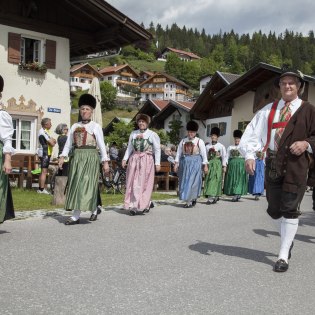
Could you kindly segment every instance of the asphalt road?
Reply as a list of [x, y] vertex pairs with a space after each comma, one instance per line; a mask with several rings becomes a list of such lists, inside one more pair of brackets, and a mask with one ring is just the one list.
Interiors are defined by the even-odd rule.
[[0, 314], [92, 314], [268, 314], [314, 314], [315, 306], [314, 292], [315, 254], [315, 211], [311, 210], [311, 193], [306, 193], [302, 206], [303, 213], [292, 253], [289, 269], [286, 273], [273, 273], [273, 265], [277, 258], [280, 240], [272, 221], [265, 212], [266, 200], [255, 201], [249, 196], [236, 203], [221, 199], [218, 204], [207, 206], [204, 200], [197, 203], [196, 208], [184, 209], [177, 202], [171, 201], [156, 206], [149, 214], [132, 217], [117, 208], [111, 208], [101, 214], [96, 222], [89, 223], [89, 213], [83, 215], [81, 224], [73, 226], [64, 226], [65, 217], [61, 216], [11, 221], [7, 221], [0, 226]]

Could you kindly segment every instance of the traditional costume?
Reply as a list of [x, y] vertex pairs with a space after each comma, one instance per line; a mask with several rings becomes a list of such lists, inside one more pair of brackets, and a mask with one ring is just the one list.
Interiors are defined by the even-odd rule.
[[[141, 212], [148, 212], [151, 204], [151, 197], [153, 189], [155, 172], [155, 165], [160, 165], [161, 152], [160, 145], [160, 138], [154, 131], [147, 129], [143, 130], [135, 130], [130, 135], [128, 145], [123, 160], [127, 161], [129, 158], [126, 175], [126, 189], [124, 203], [124, 208], [130, 211], [130, 214], [133, 215], [140, 211]], [[150, 120], [150, 116], [143, 114], [138, 114], [135, 121], [144, 120], [149, 126]]]
[[264, 173], [265, 169], [264, 158], [264, 153], [260, 151], [256, 151], [255, 166], [255, 170], [254, 175], [249, 175], [248, 184], [248, 192], [254, 196], [255, 196], [255, 200], [259, 200], [259, 196], [263, 195], [264, 189]]
[[[78, 222], [81, 211], [92, 211], [91, 222], [97, 216], [99, 175], [100, 173], [100, 163], [105, 161], [109, 161], [104, 142], [102, 127], [94, 121], [81, 121], [72, 125], [69, 135], [61, 156], [67, 157], [73, 147], [73, 154], [70, 158], [70, 163], [66, 193], [65, 210], [75, 210], [72, 217], [72, 221]], [[88, 105], [94, 109], [96, 105], [95, 99], [92, 95], [84, 94], [79, 98], [79, 107], [83, 105]], [[101, 161], [100, 160], [99, 151], [101, 156]]]
[[4, 154], [7, 153], [13, 154], [14, 150], [12, 146], [12, 138], [14, 131], [11, 116], [4, 110], [0, 109], [0, 127], [1, 125], [0, 132], [0, 223], [2, 223], [6, 220], [11, 219], [15, 217], [12, 196], [8, 176], [3, 169], [4, 158]]
[[[184, 207], [188, 208], [194, 206], [198, 197], [200, 197], [202, 185], [202, 164], [208, 164], [206, 149], [204, 141], [197, 137], [192, 138], [187, 137], [183, 139], [179, 144], [175, 160], [175, 163], [179, 163], [179, 169], [178, 173], [179, 181], [179, 199], [185, 201], [186, 203]], [[186, 127], [187, 131], [191, 131], [198, 132], [198, 124], [193, 121], [188, 122]]]
[[[245, 161], [238, 149], [238, 145], [230, 145], [227, 150], [227, 159], [228, 163], [227, 170], [224, 183], [224, 194], [229, 196], [233, 196], [232, 201], [239, 201], [242, 195], [246, 195], [248, 190], [248, 178], [247, 174], [245, 170]], [[238, 130], [234, 130], [233, 135], [234, 138], [242, 138], [242, 131]]]
[[[208, 199], [207, 204], [213, 204], [217, 202], [222, 194], [222, 176], [223, 172], [222, 167], [226, 166], [226, 150], [223, 144], [213, 140], [210, 144], [206, 145], [207, 154], [209, 163], [208, 168], [208, 173], [206, 176], [204, 184], [204, 196]], [[211, 129], [211, 135], [216, 135], [218, 138], [220, 135], [220, 130], [217, 126]]]
[[302, 101], [298, 96], [301, 92], [304, 84], [303, 75], [297, 70], [284, 69], [282, 74], [275, 82], [276, 87], [280, 88], [282, 99], [269, 104], [258, 112], [247, 127], [240, 144], [240, 149], [246, 160], [248, 169], [252, 171], [254, 165], [255, 153], [258, 149], [266, 151], [266, 169], [265, 173], [266, 195], [268, 203], [267, 212], [274, 221], [280, 234], [281, 242], [278, 258], [273, 271], [284, 272], [288, 270], [294, 238], [298, 230], [299, 218], [301, 214], [300, 207], [305, 191], [310, 162], [308, 156], [310, 154], [314, 155], [315, 149], [315, 108], [312, 104]]

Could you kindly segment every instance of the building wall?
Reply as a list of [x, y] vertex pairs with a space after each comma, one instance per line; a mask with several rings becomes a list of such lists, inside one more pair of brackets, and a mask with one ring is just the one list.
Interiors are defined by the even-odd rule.
[[[4, 25], [0, 25], [1, 30], [0, 35], [0, 64], [1, 74], [4, 78], [5, 84], [2, 99], [2, 101], [6, 107], [8, 99], [14, 98], [18, 101], [22, 95], [27, 103], [31, 100], [37, 104], [37, 110], [42, 106], [43, 113], [43, 117], [49, 117], [52, 121], [52, 131], [60, 123], [70, 124], [70, 115], [71, 107], [70, 100], [69, 77], [70, 62], [69, 59], [69, 39], [44, 34]], [[40, 39], [49, 39], [57, 42], [56, 49], [56, 69], [48, 69], [45, 75], [30, 71], [20, 71], [17, 64], [8, 63], [8, 32], [23, 34], [25, 36], [31, 36]], [[53, 108], [60, 109], [61, 113], [48, 112], [48, 108]], [[40, 121], [37, 121], [37, 126], [39, 130]]]
[[190, 120], [190, 116], [188, 112], [181, 109], [178, 109], [178, 111], [176, 111], [166, 119], [165, 118], [164, 125], [164, 129], [166, 132], [170, 132], [169, 123], [175, 119], [177, 120], [181, 120], [182, 124], [182, 127], [180, 133], [180, 138], [184, 138], [187, 134], [186, 127], [187, 122]]
[[209, 76], [206, 77], [200, 80], [200, 94], [202, 93], [206, 86], [209, 81], [210, 81], [211, 77]]

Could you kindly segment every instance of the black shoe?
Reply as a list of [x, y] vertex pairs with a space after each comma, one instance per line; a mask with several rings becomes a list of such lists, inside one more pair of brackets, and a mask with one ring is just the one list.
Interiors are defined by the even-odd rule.
[[136, 215], [136, 211], [134, 210], [130, 210], [129, 213], [131, 216], [135, 216]]
[[[155, 207], [153, 202], [151, 201], [150, 200], [150, 204], [149, 208], [154, 208]], [[149, 211], [148, 210], [148, 212], [149, 212]]]
[[143, 210], [143, 213], [149, 213], [150, 209], [151, 208], [147, 208]]
[[234, 202], [238, 202], [240, 200], [236, 197], [233, 197], [231, 201]]
[[287, 271], [289, 266], [287, 262], [285, 260], [281, 259], [280, 259], [275, 263], [274, 270], [276, 272], [285, 272]]
[[72, 225], [79, 224], [80, 223], [80, 219], [76, 220], [72, 220], [74, 219], [70, 217], [69, 219], [65, 221], [65, 225]]
[[212, 204], [212, 201], [208, 200], [207, 200], [206, 204], [208, 205]]
[[292, 242], [292, 243], [289, 250], [288, 259], [292, 258], [291, 257], [291, 251], [294, 245], [294, 242]]
[[196, 204], [196, 199], [193, 199], [191, 204], [193, 208]]
[[96, 214], [92, 214], [89, 219], [89, 221], [96, 221], [97, 219], [97, 214], [95, 215]]
[[187, 204], [187, 202], [184, 206], [184, 208], [191, 208], [192, 206], [192, 204]]
[[259, 196], [257, 194], [255, 197], [255, 201], [258, 201], [259, 200]]

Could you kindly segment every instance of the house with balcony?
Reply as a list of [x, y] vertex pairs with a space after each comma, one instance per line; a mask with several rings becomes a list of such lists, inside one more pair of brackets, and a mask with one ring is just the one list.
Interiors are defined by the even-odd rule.
[[117, 96], [122, 97], [135, 96], [135, 92], [139, 85], [139, 75], [132, 67], [127, 64], [118, 65], [102, 68], [99, 72], [101, 75], [101, 81], [105, 81], [110, 82], [113, 86], [117, 88]]
[[[103, 0], [67, 1], [57, 0], [53, 2], [44, 0], [12, 0], [1, 2], [0, 19], [0, 70], [5, 82], [1, 106], [11, 114], [15, 130], [13, 140], [13, 144], [19, 154], [35, 154], [38, 144], [38, 134], [42, 117], [49, 117], [52, 122], [52, 132], [59, 123], [70, 124], [70, 114], [71, 108], [69, 78], [70, 63], [73, 58], [82, 58], [87, 55], [121, 47], [138, 41], [151, 39], [152, 35], [122, 13]], [[58, 148], [54, 148], [54, 155]]]
[[103, 76], [97, 71], [97, 69], [92, 66], [88, 63], [83, 63], [85, 64], [77, 64], [72, 66], [70, 70], [70, 88], [71, 92], [79, 91], [83, 90], [87, 90], [89, 89], [93, 79], [95, 77], [99, 79]]
[[174, 53], [183, 61], [188, 61], [199, 60], [202, 58], [197, 55], [191, 52], [189, 52], [173, 48], [167, 47], [161, 52], [161, 56], [157, 59], [160, 61], [166, 61], [169, 53]]
[[187, 101], [192, 97], [189, 91], [189, 86], [185, 83], [167, 74], [163, 73], [156, 73], [140, 84], [141, 99], [142, 101], [149, 100], [155, 100], [153, 99], [162, 100]]

